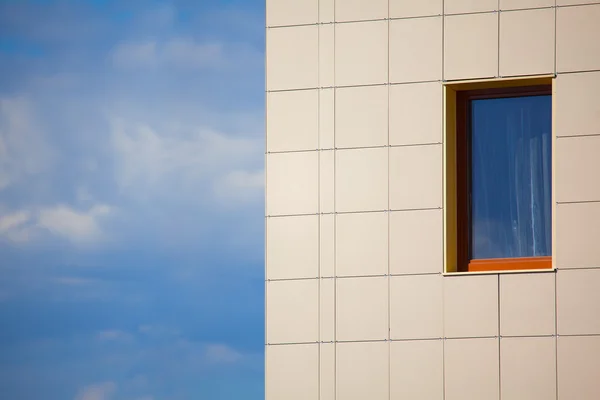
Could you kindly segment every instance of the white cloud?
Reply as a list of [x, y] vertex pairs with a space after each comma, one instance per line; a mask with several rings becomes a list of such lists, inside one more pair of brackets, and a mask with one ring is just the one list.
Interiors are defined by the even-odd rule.
[[0, 98], [0, 190], [26, 177], [43, 172], [51, 165], [56, 156], [44, 138], [44, 133], [36, 124], [36, 120], [30, 102], [24, 97], [15, 97], [11, 98]]
[[95, 205], [86, 212], [81, 212], [64, 205], [43, 209], [39, 213], [37, 224], [39, 227], [44, 228], [57, 235], [64, 237], [73, 242], [79, 243], [95, 241], [103, 239], [102, 232], [98, 221], [112, 212], [111, 207], [104, 205]]
[[235, 363], [241, 360], [243, 355], [232, 348], [226, 345], [220, 344], [211, 344], [206, 346], [205, 353], [206, 360], [210, 363], [223, 364], [230, 364]]
[[114, 66], [122, 68], [152, 68], [162, 66], [168, 66], [180, 68], [196, 68], [213, 67], [222, 65], [225, 60], [225, 55], [222, 43], [213, 41], [203, 42], [198, 42], [190, 38], [184, 37], [178, 37], [163, 42], [153, 41], [132, 41], [120, 43], [113, 49], [111, 57]]
[[31, 228], [27, 224], [31, 219], [31, 213], [27, 211], [18, 211], [4, 216], [0, 216], [0, 236], [5, 238], [15, 243], [27, 242], [31, 238], [32, 232]]
[[255, 171], [235, 170], [228, 173], [217, 181], [215, 187], [215, 192], [216, 196], [224, 200], [234, 203], [253, 201], [257, 199], [262, 198], [264, 189], [264, 180], [265, 182], [264, 170]]
[[116, 384], [113, 382], [105, 382], [91, 385], [84, 388], [79, 392], [75, 398], [75, 400], [110, 400], [113, 396], [116, 391]]

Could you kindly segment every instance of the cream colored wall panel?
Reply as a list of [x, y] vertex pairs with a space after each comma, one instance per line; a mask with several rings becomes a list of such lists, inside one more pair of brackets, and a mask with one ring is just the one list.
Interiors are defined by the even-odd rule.
[[337, 24], [335, 36], [335, 78], [337, 86], [376, 84], [387, 83], [388, 77], [388, 25], [387, 21]]
[[474, 276], [457, 276], [444, 278], [444, 337], [473, 337], [498, 336], [498, 275], [476, 275]]
[[585, 270], [560, 270], [557, 274], [557, 327], [559, 335], [600, 334], [600, 269], [587, 269]]
[[273, 92], [267, 94], [267, 150], [271, 152], [284, 151], [315, 150], [318, 146], [319, 122], [319, 94], [317, 90], [303, 90], [299, 91]]
[[600, 4], [575, 7], [563, 7], [557, 9], [557, 46], [556, 50], [557, 54], [557, 72], [562, 72], [592, 70], [600, 69], [600, 41], [597, 40], [600, 35]]
[[448, 16], [445, 19], [444, 64], [444, 80], [471, 79], [497, 76], [498, 72], [498, 17], [497, 13]]
[[423, 275], [421, 276], [410, 276], [390, 277], [390, 333], [391, 339], [410, 339], [443, 338], [443, 299], [442, 275]]
[[318, 276], [319, 254], [319, 216], [313, 216], [273, 217], [267, 219], [267, 279], [313, 278]]
[[335, 315], [335, 283], [333, 278], [328, 279], [322, 279], [320, 283], [320, 341], [329, 342], [334, 341]]
[[320, 95], [319, 104], [319, 145], [321, 149], [334, 149], [335, 109], [335, 100], [334, 89], [330, 88], [331, 89], [323, 89], [319, 91]]
[[279, 215], [312, 214], [318, 212], [318, 151], [299, 153], [277, 153], [267, 155], [267, 185], [266, 189], [267, 215]]
[[390, 21], [390, 82], [395, 83], [435, 80], [441, 80], [442, 76], [442, 17], [403, 19]]
[[335, 400], [335, 344], [331, 343], [322, 343], [320, 346], [320, 395], [319, 400]]
[[276, 90], [310, 88], [316, 88], [318, 84], [318, 55], [319, 51], [318, 34], [318, 25], [297, 27], [273, 28], [267, 30], [267, 38], [266, 77], [268, 90]]
[[390, 347], [390, 374], [392, 378], [390, 383], [391, 399], [442, 399], [444, 390], [443, 383], [443, 340], [424, 340], [422, 341], [411, 341], [391, 342]]
[[551, 335], [555, 333], [555, 273], [537, 273], [533, 274], [500, 275], [500, 335], [505, 336], [524, 336]]
[[336, 151], [336, 212], [371, 211], [384, 210], [388, 208], [388, 148], [383, 148], [370, 149], [342, 150]]
[[533, 8], [550, 7], [555, 6], [555, 0], [500, 0], [500, 10], [512, 10]]
[[442, 210], [419, 210], [417, 211], [407, 211], [391, 212], [390, 217], [390, 269], [390, 274], [433, 273], [440, 273], [443, 269], [443, 215]]
[[421, 0], [417, 1], [411, 0], [389, 0], [389, 8], [390, 18], [400, 18], [426, 16], [434, 16], [441, 15], [443, 11], [442, 0]]
[[374, 213], [360, 213], [340, 214], [336, 215], [336, 276], [352, 276], [383, 275], [387, 274], [388, 268], [388, 213], [382, 212]]
[[556, 346], [554, 337], [539, 337], [537, 338], [503, 338], [500, 342], [501, 356], [501, 391], [503, 399], [556, 399]]
[[444, 0], [444, 10], [446, 14], [456, 14], [469, 13], [491, 11], [498, 9], [498, 0]]
[[423, 83], [394, 85], [390, 85], [389, 135], [390, 145], [426, 144], [442, 142], [442, 98], [443, 88], [440, 83], [433, 82], [431, 83]]
[[330, 23], [334, 21], [335, 0], [319, 0], [319, 17], [321, 23]]
[[598, 379], [600, 368], [600, 336], [574, 337], [568, 337], [562, 336], [557, 339], [558, 343], [558, 351], [557, 355], [558, 363], [558, 399], [570, 399], [593, 400], [600, 398], [600, 379]]
[[498, 339], [494, 338], [465, 339], [445, 340], [445, 400], [499, 400], [499, 358]]
[[335, 109], [335, 140], [336, 148], [370, 147], [387, 145], [388, 141], [388, 86], [368, 86], [364, 87], [336, 88]]
[[268, 344], [315, 342], [319, 341], [319, 280], [303, 280], [273, 281], [267, 282], [267, 289], [266, 300], [267, 304], [266, 317], [267, 340]]
[[319, 396], [319, 353], [318, 344], [309, 344], [307, 345], [289, 345], [267, 346], [266, 353], [266, 400], [318, 400]]
[[554, 72], [555, 26], [555, 10], [551, 8], [546, 9], [500, 12], [500, 76], [549, 74]]
[[337, 398], [345, 400], [388, 400], [389, 396], [389, 375], [388, 371], [389, 361], [389, 345], [385, 342], [377, 342], [373, 343], [342, 343], [337, 345]]
[[441, 207], [442, 201], [442, 145], [428, 145], [426, 146], [417, 146], [395, 147], [390, 149], [390, 209], [397, 210], [432, 208]]
[[588, 72], [582, 73], [562, 74], [558, 75], [555, 81], [555, 108], [553, 112], [555, 113], [555, 128], [557, 136], [566, 136], [581, 135], [600, 134], [600, 98], [597, 93], [600, 93], [600, 72]]
[[320, 245], [319, 249], [320, 253], [320, 277], [333, 277], [335, 274], [334, 268], [335, 258], [335, 216], [331, 214], [320, 215]]
[[335, 0], [335, 18], [337, 22], [383, 19], [388, 17], [388, 0]]
[[304, 0], [300, 1], [296, 0], [266, 0], [266, 14], [267, 26], [281, 26], [290, 25], [313, 24], [318, 22], [319, 0]]
[[598, 0], [556, 0], [556, 5], [559, 6], [577, 5], [590, 4], [594, 4], [598, 3]]
[[329, 87], [334, 86], [334, 73], [335, 41], [334, 24], [319, 25], [319, 87]]
[[598, 174], [600, 171], [600, 136], [561, 138], [556, 141], [556, 202], [595, 201], [600, 200], [600, 178]]
[[386, 277], [372, 277], [370, 278], [349, 278], [337, 279], [336, 286], [336, 311], [337, 325], [336, 332], [338, 341], [381, 340], [388, 338], [388, 282]]
[[320, 151], [320, 160], [319, 164], [320, 172], [320, 178], [319, 182], [320, 188], [319, 197], [320, 195], [320, 213], [330, 213], [334, 211], [334, 191], [335, 187], [334, 185], [335, 173], [334, 162], [335, 164], [334, 151], [332, 150]]
[[600, 267], [600, 238], [600, 203], [580, 203], [578, 204], [561, 204], [557, 205], [556, 217], [556, 263], [558, 268]]

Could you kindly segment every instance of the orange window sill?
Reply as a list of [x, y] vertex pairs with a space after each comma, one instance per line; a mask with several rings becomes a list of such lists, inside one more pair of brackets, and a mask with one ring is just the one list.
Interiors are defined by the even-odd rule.
[[477, 259], [469, 261], [468, 270], [470, 272], [497, 271], [520, 270], [552, 269], [552, 257], [525, 257], [523, 258], [511, 258], [489, 259]]

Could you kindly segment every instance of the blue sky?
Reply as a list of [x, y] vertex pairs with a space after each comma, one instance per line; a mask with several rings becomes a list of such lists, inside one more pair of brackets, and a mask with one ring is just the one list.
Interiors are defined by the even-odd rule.
[[186, 0], [165, 2], [133, 0], [25, 1], [0, 1], [0, 398], [15, 400], [96, 400], [259, 399], [263, 398], [264, 286], [263, 249], [264, 71], [264, 1]]

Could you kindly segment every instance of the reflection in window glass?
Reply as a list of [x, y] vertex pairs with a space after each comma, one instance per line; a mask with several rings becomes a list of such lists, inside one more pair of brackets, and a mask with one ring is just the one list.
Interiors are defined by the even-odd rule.
[[477, 259], [544, 256], [551, 256], [551, 95], [471, 100], [471, 259]]

